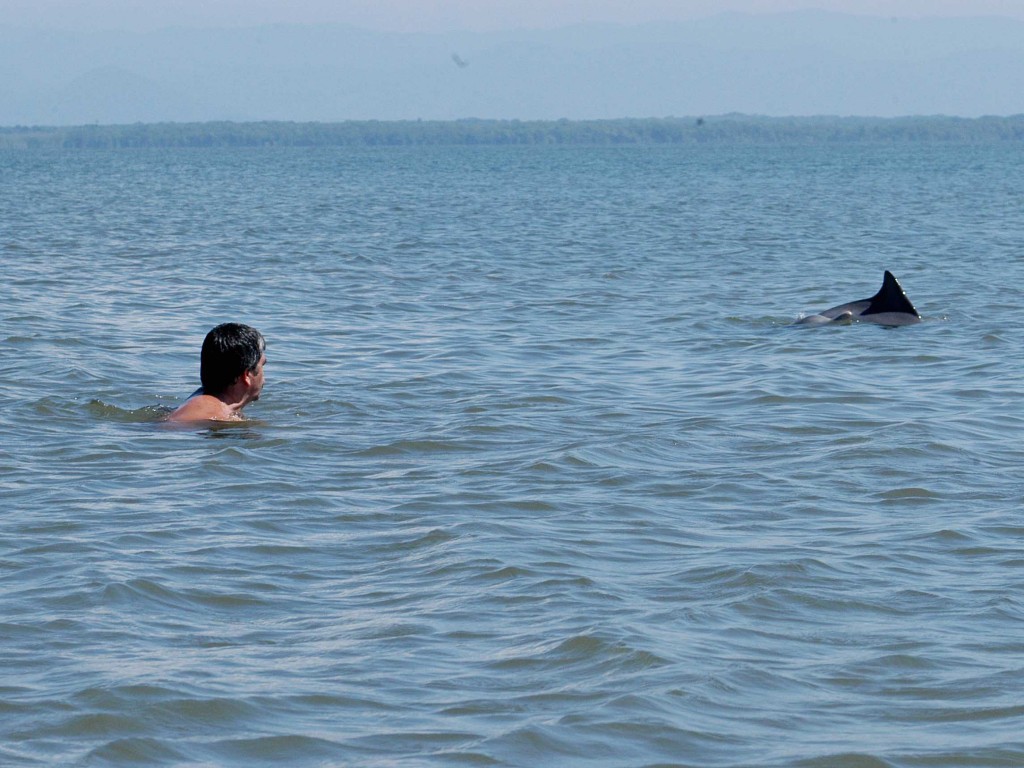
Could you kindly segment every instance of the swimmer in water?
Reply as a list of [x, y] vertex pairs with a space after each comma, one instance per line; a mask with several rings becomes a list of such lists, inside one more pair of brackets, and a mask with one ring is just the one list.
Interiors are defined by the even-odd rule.
[[200, 375], [202, 386], [184, 403], [167, 417], [169, 422], [232, 421], [243, 421], [242, 409], [249, 403], [258, 400], [264, 383], [265, 341], [259, 331], [249, 326], [236, 323], [224, 323], [213, 328], [207, 335], [202, 345]]

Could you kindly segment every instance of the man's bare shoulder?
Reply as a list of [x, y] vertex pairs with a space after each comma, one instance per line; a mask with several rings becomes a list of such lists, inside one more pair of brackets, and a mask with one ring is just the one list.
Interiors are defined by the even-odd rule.
[[167, 417], [167, 421], [178, 423], [214, 421], [238, 421], [240, 416], [216, 397], [204, 394], [195, 394]]

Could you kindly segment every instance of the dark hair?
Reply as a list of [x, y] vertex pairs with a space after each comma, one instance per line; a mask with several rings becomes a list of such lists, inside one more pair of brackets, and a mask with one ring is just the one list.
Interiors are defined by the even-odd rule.
[[226, 390], [246, 371], [254, 371], [259, 363], [266, 346], [264, 338], [255, 328], [237, 323], [224, 323], [213, 328], [206, 336], [202, 346], [200, 376], [203, 390], [206, 394], [217, 395]]

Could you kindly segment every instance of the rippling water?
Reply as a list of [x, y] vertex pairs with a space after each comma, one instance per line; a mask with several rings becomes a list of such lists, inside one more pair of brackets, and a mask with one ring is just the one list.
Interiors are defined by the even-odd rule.
[[[1020, 370], [1024, 316], [1024, 148], [925, 146], [148, 151], [0, 154], [0, 500], [0, 763], [5, 765], [718, 766], [987, 766], [1024, 764], [1024, 494]], [[198, 384], [198, 348], [208, 328], [227, 319], [254, 324], [268, 337], [267, 387], [244, 425], [172, 430], [160, 419]], [[797, 316], [875, 293], [885, 268], [894, 271], [925, 320], [915, 327], [792, 327]]]

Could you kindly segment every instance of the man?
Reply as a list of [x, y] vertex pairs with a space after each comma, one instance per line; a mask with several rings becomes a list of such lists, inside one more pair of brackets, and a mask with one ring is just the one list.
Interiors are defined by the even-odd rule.
[[183, 404], [168, 417], [170, 422], [238, 421], [243, 419], [242, 408], [249, 403], [258, 400], [264, 383], [265, 341], [259, 331], [249, 326], [236, 323], [224, 323], [213, 328], [207, 335], [202, 345], [200, 375], [202, 386]]

